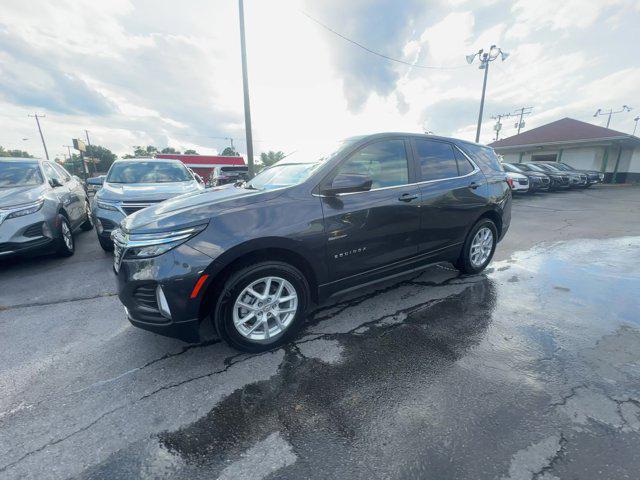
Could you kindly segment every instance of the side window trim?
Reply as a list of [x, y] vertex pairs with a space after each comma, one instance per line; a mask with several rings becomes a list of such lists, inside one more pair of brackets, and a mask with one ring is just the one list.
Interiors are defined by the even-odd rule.
[[[382, 187], [373, 188], [364, 192], [351, 192], [338, 194], [337, 196], [360, 194], [390, 189], [400, 188], [418, 184], [418, 178], [416, 175], [413, 156], [410, 143], [406, 137], [402, 136], [390, 136], [381, 138], [374, 139], [360, 146], [356, 149], [352, 151], [321, 180], [315, 189], [321, 189], [321, 187], [327, 185], [334, 179], [342, 165], [363, 149], [373, 144], [384, 141], [395, 140], [401, 140], [403, 143], [407, 165], [408, 182], [404, 184]], [[323, 195], [314, 193], [315, 196], [323, 197]]]

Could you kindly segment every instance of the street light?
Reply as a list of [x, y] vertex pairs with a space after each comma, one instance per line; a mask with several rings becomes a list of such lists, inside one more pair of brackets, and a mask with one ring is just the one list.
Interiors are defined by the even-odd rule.
[[499, 55], [503, 62], [509, 55], [508, 53], [504, 52], [500, 48], [495, 45], [492, 45], [487, 53], [481, 48], [477, 53], [466, 55], [466, 59], [469, 64], [472, 64], [477, 55], [480, 62], [479, 69], [484, 69], [484, 75], [481, 99], [477, 128], [476, 137], [475, 141], [479, 142], [483, 112], [486, 88], [487, 79], [489, 67], [489, 63], [495, 60]]
[[593, 117], [595, 118], [601, 115], [608, 115], [608, 119], [607, 121], [606, 128], [609, 128], [610, 123], [612, 115], [624, 112], [628, 112], [632, 110], [632, 107], [626, 106], [628, 105], [623, 105], [620, 111], [613, 111], [611, 108], [608, 112], [601, 110], [603, 109], [599, 109], [594, 113]]

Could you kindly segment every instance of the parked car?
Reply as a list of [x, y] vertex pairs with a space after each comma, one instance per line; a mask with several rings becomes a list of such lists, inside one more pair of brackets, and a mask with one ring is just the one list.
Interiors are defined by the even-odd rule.
[[104, 179], [99, 177], [87, 180], [89, 184], [99, 185], [101, 187], [92, 200], [91, 211], [99, 243], [106, 252], [114, 249], [110, 234], [125, 217], [141, 209], [179, 195], [203, 190], [204, 186], [198, 182], [183, 163], [177, 160], [144, 158], [138, 159], [118, 160], [113, 163]]
[[215, 166], [210, 175], [211, 185], [216, 186], [234, 183], [248, 179], [248, 166], [221, 166], [223, 167]]
[[507, 179], [512, 191], [515, 192], [525, 193], [529, 191], [529, 180], [525, 175], [518, 173], [513, 172], [506, 170]]
[[283, 343], [300, 327], [311, 304], [445, 261], [454, 262], [464, 273], [477, 274], [491, 261], [497, 242], [504, 237], [511, 221], [511, 192], [498, 158], [491, 148], [455, 139], [414, 134], [388, 133], [350, 138], [323, 156], [297, 152], [262, 172], [248, 183], [211, 189], [166, 201], [128, 216], [112, 234], [115, 243], [114, 260], [119, 296], [133, 325], [165, 335], [196, 342], [202, 321], [212, 321], [219, 335], [234, 347], [249, 351], [267, 350]]
[[78, 229], [90, 230], [92, 226], [89, 210], [89, 202], [82, 184], [61, 166], [53, 162], [27, 158], [0, 158], [0, 258], [16, 254], [23, 254], [35, 252], [55, 252], [61, 256], [72, 256], [75, 250], [74, 231]]
[[502, 164], [505, 171], [526, 176], [529, 182], [529, 192], [532, 193], [539, 191], [549, 191], [551, 184], [551, 179], [547, 175], [542, 173], [519, 168], [519, 164], [515, 165], [510, 163], [504, 162]]
[[550, 190], [569, 189], [571, 185], [570, 176], [567, 174], [549, 170], [544, 168], [538, 164], [528, 163], [518, 163], [518, 168], [527, 171], [542, 173], [546, 175], [550, 178], [551, 182]]
[[567, 172], [559, 169], [548, 163], [544, 162], [536, 162], [536, 166], [537, 165], [544, 170], [547, 174], [552, 173], [568, 176], [569, 178], [569, 186], [572, 188], [583, 188], [587, 186], [588, 181], [586, 175], [573, 172]]
[[85, 190], [86, 190], [88, 194], [95, 194], [101, 187], [104, 182], [106, 175], [100, 175], [96, 177], [87, 178], [86, 182], [86, 186]]
[[604, 181], [604, 174], [596, 170], [585, 170], [577, 169], [567, 164], [560, 162], [544, 162], [547, 164], [561, 171], [576, 174], [581, 174], [586, 176], [587, 182], [583, 187], [587, 188], [594, 184], [601, 183]]

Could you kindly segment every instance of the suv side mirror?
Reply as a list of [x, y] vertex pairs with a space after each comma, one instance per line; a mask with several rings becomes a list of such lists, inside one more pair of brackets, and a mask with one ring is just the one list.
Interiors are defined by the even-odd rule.
[[97, 186], [102, 186], [104, 182], [104, 177], [91, 177], [93, 178], [88, 178], [86, 181], [87, 184]]
[[341, 193], [347, 193], [369, 191], [372, 186], [372, 180], [370, 176], [362, 174], [341, 173], [337, 175], [329, 186], [323, 188], [321, 194], [329, 196], [334, 196]]
[[62, 184], [59, 180], [55, 178], [51, 178], [49, 181], [50, 186], [53, 188], [61, 187], [62, 185]]

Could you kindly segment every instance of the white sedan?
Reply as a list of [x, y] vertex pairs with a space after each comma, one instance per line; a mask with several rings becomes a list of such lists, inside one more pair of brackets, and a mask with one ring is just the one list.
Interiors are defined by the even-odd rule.
[[513, 192], [521, 192], [523, 193], [529, 191], [529, 182], [528, 178], [524, 175], [518, 173], [512, 172], [505, 172], [509, 180], [509, 184]]

